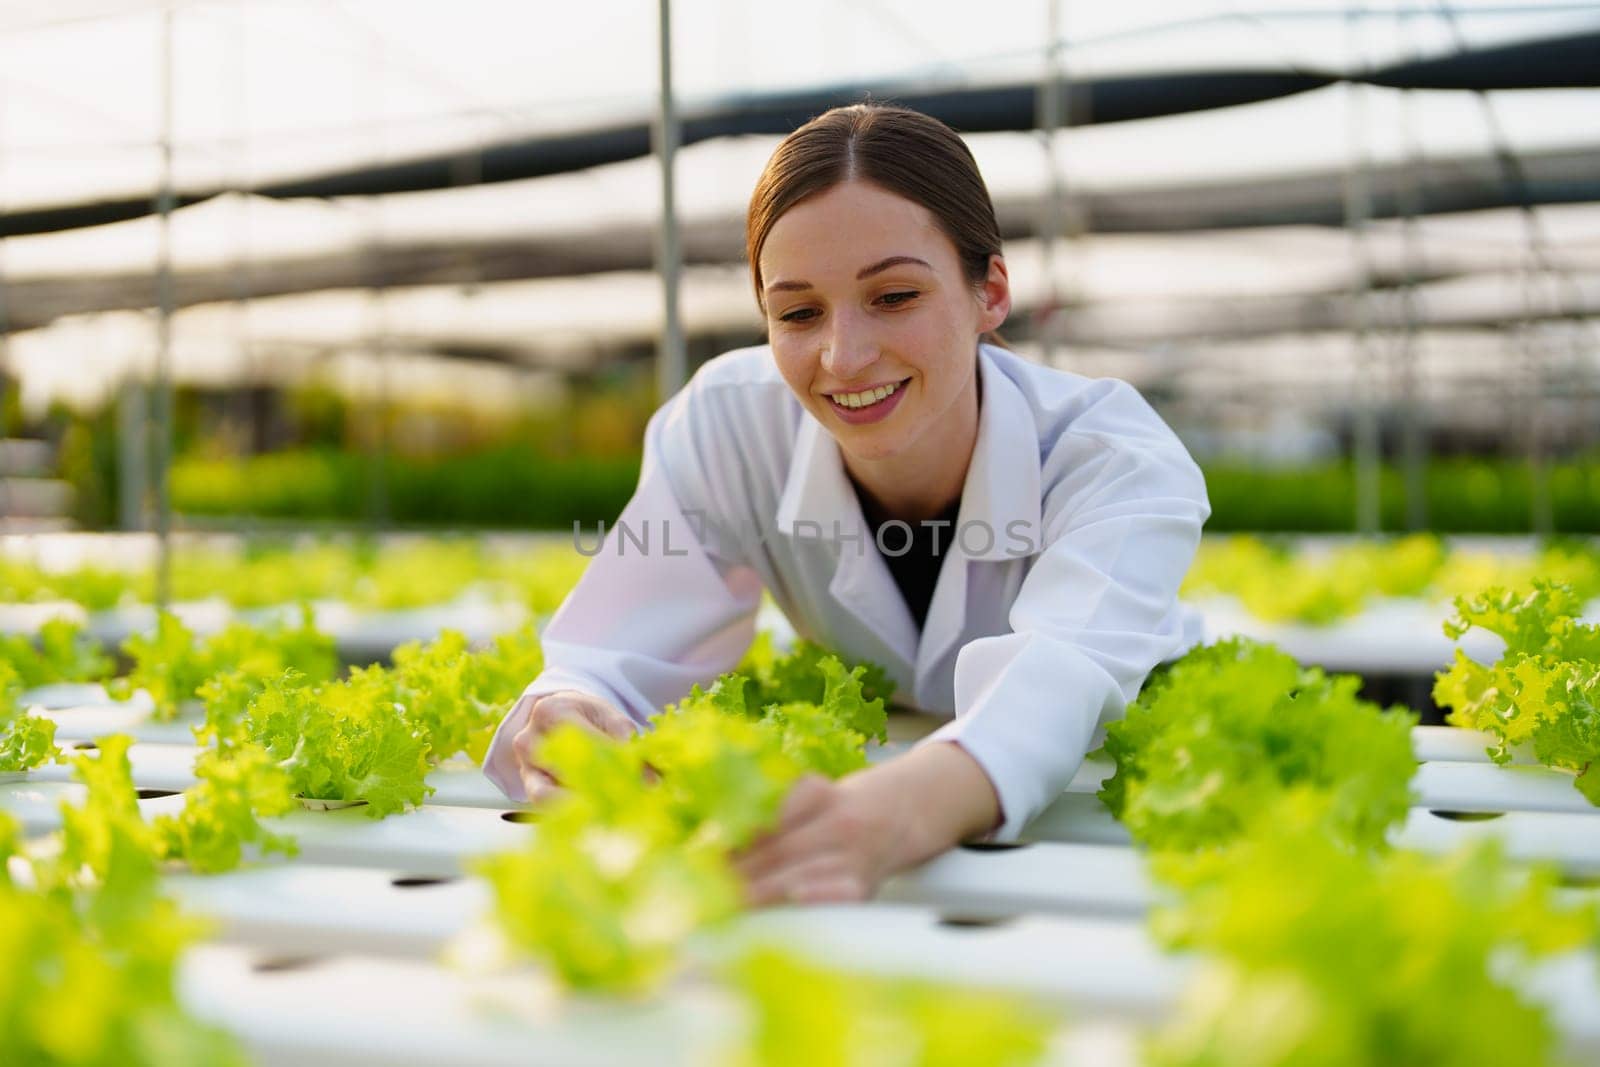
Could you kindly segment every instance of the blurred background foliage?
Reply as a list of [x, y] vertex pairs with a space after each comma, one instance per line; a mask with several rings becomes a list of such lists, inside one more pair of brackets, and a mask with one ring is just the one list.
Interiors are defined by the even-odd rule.
[[[643, 374], [576, 390], [568, 401], [505, 418], [439, 404], [395, 404], [380, 425], [376, 412], [325, 387], [310, 386], [265, 399], [259, 414], [239, 423], [235, 395], [184, 389], [177, 393], [172, 491], [175, 512], [202, 525], [254, 519], [360, 523], [376, 516], [399, 526], [561, 529], [615, 518], [631, 494], [638, 472], [640, 441], [654, 403], [650, 383]], [[1425, 469], [1425, 528], [1444, 533], [1526, 533], [1536, 491], [1547, 493], [1556, 533], [1600, 532], [1600, 455], [1590, 453], [1555, 462], [1538, 479], [1524, 459], [1492, 455], [1437, 456]], [[1278, 467], [1222, 457], [1203, 461], [1213, 512], [1209, 532], [1354, 532], [1358, 473], [1348, 459]], [[6, 404], [3, 417], [20, 429], [58, 442], [60, 476], [72, 486], [74, 520], [89, 530], [115, 526], [119, 503], [114, 410], [80, 414], [58, 406], [40, 423], [27, 425], [14, 404]], [[1381, 528], [1390, 533], [1410, 529], [1406, 479], [1398, 464], [1387, 463], [1380, 472]]]

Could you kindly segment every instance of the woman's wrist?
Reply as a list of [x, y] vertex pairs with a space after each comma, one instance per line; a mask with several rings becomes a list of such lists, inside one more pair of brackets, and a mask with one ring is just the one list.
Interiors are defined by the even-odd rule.
[[999, 826], [1001, 810], [998, 796], [986, 772], [971, 755], [953, 741], [922, 745], [900, 756], [844, 779], [840, 784], [850, 791], [864, 793], [871, 806], [893, 814], [893, 822], [902, 831], [892, 836], [892, 852], [885, 865], [891, 873], [923, 863], [963, 841], [983, 836]]

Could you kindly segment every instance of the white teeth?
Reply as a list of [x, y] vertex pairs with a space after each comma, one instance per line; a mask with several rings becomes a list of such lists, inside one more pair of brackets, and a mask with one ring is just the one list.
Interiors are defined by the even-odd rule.
[[834, 401], [844, 407], [855, 409], [867, 406], [884, 400], [898, 389], [900, 383], [896, 383], [873, 390], [851, 393], [830, 395]]

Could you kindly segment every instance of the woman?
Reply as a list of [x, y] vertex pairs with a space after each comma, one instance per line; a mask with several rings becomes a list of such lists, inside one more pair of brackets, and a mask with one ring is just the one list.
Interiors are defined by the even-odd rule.
[[749, 204], [747, 252], [771, 344], [713, 358], [650, 421], [637, 493], [543, 636], [547, 666], [500, 725], [485, 771], [510, 797], [537, 800], [556, 786], [538, 766], [539, 737], [569, 721], [621, 739], [691, 687], [731, 668], [749, 644], [763, 587], [802, 634], [852, 658], [884, 665], [907, 703], [952, 719], [909, 752], [835, 782], [806, 778], [792, 790], [775, 831], [739, 857], [753, 903], [866, 899], [887, 877], [975, 836], [1011, 837], [1066, 787], [1101, 719], [1118, 716], [1152, 667], [1185, 646], [1176, 595], [1209, 511], [1202, 476], [1178, 440], [1129, 385], [1042, 368], [981, 340], [1004, 322], [1012, 302], [993, 206], [970, 151], [939, 121], [902, 108], [860, 104], [824, 113], [784, 139], [768, 163]]

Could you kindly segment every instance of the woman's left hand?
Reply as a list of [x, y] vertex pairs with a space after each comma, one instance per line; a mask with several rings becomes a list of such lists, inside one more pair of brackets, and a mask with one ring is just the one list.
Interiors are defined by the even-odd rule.
[[852, 902], [870, 899], [888, 877], [932, 858], [962, 840], [988, 831], [998, 824], [999, 802], [984, 770], [955, 743], [938, 743], [919, 747], [903, 755], [835, 781], [814, 775], [801, 778], [787, 796], [776, 827], [736, 856], [736, 868], [746, 881], [748, 901], [753, 905]]

